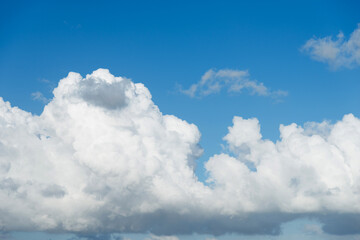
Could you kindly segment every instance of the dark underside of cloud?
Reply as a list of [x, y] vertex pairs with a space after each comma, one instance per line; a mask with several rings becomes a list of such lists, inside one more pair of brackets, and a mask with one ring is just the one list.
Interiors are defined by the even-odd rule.
[[322, 224], [324, 233], [335, 235], [343, 235], [360, 234], [360, 214], [321, 213], [315, 214], [289, 214], [273, 212], [265, 213], [254, 213], [241, 216], [224, 216], [213, 218], [208, 218], [199, 216], [195, 218], [191, 215], [181, 215], [177, 213], [165, 213], [159, 210], [158, 212], [149, 214], [144, 214], [137, 216], [133, 216], [130, 218], [118, 218], [111, 222], [105, 222], [107, 229], [101, 229], [106, 231], [102, 234], [94, 232], [77, 233], [79, 237], [87, 237], [90, 239], [110, 239], [115, 229], [122, 229], [121, 233], [146, 233], [150, 232], [156, 235], [190, 235], [195, 233], [200, 234], [209, 234], [217, 236], [234, 233], [245, 235], [280, 235], [282, 231], [281, 225], [287, 222], [297, 219], [310, 219], [317, 220]]
[[319, 215], [318, 218], [324, 225], [323, 227], [323, 231], [329, 234], [340, 235], [360, 234], [360, 214], [346, 214], [332, 213], [334, 214], [329, 214]]
[[203, 216], [183, 215], [176, 213], [167, 213], [160, 211], [154, 213], [137, 215], [126, 218], [120, 217], [105, 223], [107, 229], [101, 229], [111, 233], [116, 229], [122, 229], [122, 232], [129, 233], [143, 233], [150, 232], [157, 235], [184, 235], [196, 233], [203, 234], [222, 235], [228, 233], [237, 233], [249, 235], [258, 234], [273, 235], [277, 235], [281, 233], [280, 224], [299, 217], [299, 215], [273, 213], [249, 214], [246, 216], [219, 216], [215, 218], [207, 218]]

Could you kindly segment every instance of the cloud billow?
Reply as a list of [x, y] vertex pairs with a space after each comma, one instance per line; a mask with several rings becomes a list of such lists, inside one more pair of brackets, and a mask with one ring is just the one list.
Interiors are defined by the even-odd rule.
[[[202, 150], [199, 146], [200, 133], [197, 127], [172, 115], [164, 115], [152, 101], [150, 92], [142, 83], [134, 83], [128, 79], [111, 75], [108, 70], [100, 69], [83, 78], [78, 73], [70, 73], [53, 91], [54, 97], [45, 107], [41, 115], [37, 116], [12, 106], [7, 102], [0, 100], [0, 230], [5, 231], [49, 231], [77, 233], [82, 236], [89, 236], [94, 233], [104, 236], [113, 232], [150, 232], [157, 235], [164, 235], [200, 233], [217, 235], [233, 232], [248, 234], [279, 234], [281, 224], [299, 217], [315, 217], [324, 223], [323, 230], [333, 234], [359, 233], [360, 226], [353, 226], [341, 231], [331, 227], [336, 223], [345, 223], [360, 216], [360, 120], [351, 114], [345, 115], [343, 119], [333, 124], [327, 122], [306, 124], [302, 127], [295, 124], [280, 127], [280, 141], [274, 142], [262, 138], [258, 120], [235, 117], [228, 133], [224, 138], [230, 153], [213, 155], [204, 165], [209, 176], [207, 185], [198, 180], [194, 173], [193, 161], [201, 155]], [[252, 163], [253, 169], [248, 169], [248, 163]]]

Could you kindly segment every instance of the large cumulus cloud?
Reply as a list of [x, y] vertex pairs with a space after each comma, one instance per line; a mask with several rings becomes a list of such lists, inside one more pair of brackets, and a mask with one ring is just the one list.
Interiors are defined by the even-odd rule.
[[[302, 213], [306, 212], [325, 211], [360, 212], [359, 196], [360, 184], [359, 177], [360, 163], [360, 120], [350, 114], [345, 116], [343, 120], [331, 126], [325, 122], [321, 124], [312, 123], [303, 128], [294, 124], [287, 126], [280, 126], [280, 133], [281, 139], [275, 143], [261, 138], [259, 123], [257, 119], [244, 119], [236, 116], [233, 121], [234, 125], [229, 128], [229, 133], [224, 137], [235, 156], [231, 156], [224, 154], [214, 156], [207, 162], [206, 166], [215, 184], [214, 191], [219, 191], [218, 195], [224, 198], [219, 204], [226, 199], [233, 199], [228, 206], [227, 212], [232, 213], [236, 210], [241, 211], [266, 211], [276, 209], [282, 212]], [[254, 171], [249, 170], [246, 164], [256, 167]]]
[[[171, 115], [163, 115], [152, 101], [148, 89], [143, 85], [121, 77], [114, 77], [108, 70], [100, 69], [83, 78], [78, 73], [70, 73], [54, 90], [54, 97], [45, 107], [43, 113], [38, 117], [0, 100], [0, 225], [1, 231], [30, 230], [73, 232], [81, 234], [121, 232], [149, 232], [166, 235], [192, 233], [222, 234], [228, 232], [236, 232], [248, 234], [279, 234], [281, 223], [303, 216], [318, 217], [324, 224], [324, 230], [336, 234], [344, 234], [344, 229], [338, 231], [330, 226], [337, 222], [344, 222], [359, 218], [360, 206], [360, 120], [351, 114], [334, 124], [326, 123], [309, 123], [302, 127], [295, 124], [280, 127], [280, 140], [276, 142], [262, 139], [259, 122], [255, 119], [234, 118], [233, 124], [225, 138], [230, 153], [212, 156], [205, 165], [209, 174], [208, 185], [198, 181], [194, 173], [194, 161], [203, 153], [199, 146], [200, 134], [196, 126]], [[354, 233], [356, 226], [350, 229], [348, 233]]]

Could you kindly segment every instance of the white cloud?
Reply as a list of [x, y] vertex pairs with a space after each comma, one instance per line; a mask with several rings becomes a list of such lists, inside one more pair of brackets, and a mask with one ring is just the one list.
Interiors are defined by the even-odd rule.
[[48, 100], [41, 92], [35, 92], [31, 94], [31, 95], [33, 99], [33, 100], [37, 100], [42, 102], [46, 104], [47, 103], [49, 102], [49, 98]]
[[[4, 231], [44, 231], [75, 232], [85, 237], [92, 232], [149, 232], [159, 235], [189, 234], [193, 233], [218, 234], [237, 232], [248, 234], [279, 234], [281, 223], [306, 215], [319, 218], [324, 224], [324, 229], [336, 234], [338, 230], [331, 226], [338, 222], [352, 222], [360, 217], [360, 120], [351, 114], [334, 124], [328, 122], [307, 124], [302, 127], [295, 124], [280, 127], [281, 139], [276, 142], [262, 139], [258, 120], [235, 117], [225, 139], [232, 154], [221, 154], [211, 157], [205, 165], [209, 175], [209, 187], [198, 181], [194, 173], [194, 161], [202, 152], [199, 145], [200, 134], [196, 126], [171, 115], [163, 115], [152, 101], [148, 89], [143, 85], [121, 77], [115, 77], [106, 70], [100, 69], [82, 79], [78, 73], [71, 73], [60, 81], [54, 92], [54, 98], [46, 105], [41, 116], [35, 116], [0, 100], [0, 228]], [[348, 228], [349, 232], [356, 232], [358, 228]], [[249, 163], [256, 171], [248, 169]]]
[[[216, 185], [214, 190], [225, 199], [232, 199], [223, 210], [231, 214], [242, 211], [272, 211], [276, 209], [282, 212], [289, 212], [298, 213], [324, 211], [360, 212], [359, 196], [360, 184], [359, 172], [360, 164], [358, 160], [360, 156], [360, 120], [351, 114], [344, 116], [343, 120], [331, 126], [329, 135], [323, 136], [314, 132], [310, 135], [307, 134], [308, 130], [294, 124], [280, 127], [281, 140], [275, 143], [261, 138], [260, 127], [257, 119], [243, 119], [239, 117], [233, 118], [234, 126], [229, 128], [229, 133], [224, 138], [236, 156], [230, 156], [225, 154], [213, 156], [206, 165], [211, 177]], [[252, 172], [246, 166], [247, 161], [255, 166], [256, 171]]]
[[217, 71], [210, 69], [204, 74], [199, 82], [191, 85], [188, 89], [180, 89], [181, 92], [191, 97], [202, 97], [219, 92], [223, 89], [227, 89], [228, 92], [240, 92], [246, 90], [252, 95], [266, 96], [277, 97], [286, 96], [288, 92], [280, 90], [276, 91], [272, 91], [269, 89], [262, 83], [255, 80], [251, 80], [248, 71], [233, 70], [229, 69], [224, 69]]
[[89, 228], [104, 228], [103, 223], [99, 221], [97, 214], [109, 211], [107, 218], [153, 212], [159, 209], [172, 208], [174, 204], [180, 212], [185, 207], [177, 203], [183, 203], [188, 194], [202, 194], [204, 186], [195, 179], [192, 168], [194, 159], [202, 153], [198, 145], [200, 134], [197, 127], [173, 116], [163, 115], [153, 103], [149, 91], [141, 84], [135, 84], [127, 79], [113, 76], [106, 70], [101, 69], [83, 79], [79, 74], [70, 73], [68, 77], [60, 81], [59, 85], [54, 91], [54, 98], [45, 108], [41, 116], [34, 116], [15, 107], [11, 107], [9, 103], [0, 101], [0, 163], [1, 209], [7, 213], [1, 214], [0, 227], [8, 229], [52, 229], [60, 227], [68, 231], [80, 231]]
[[179, 238], [175, 236], [161, 236], [151, 235], [151, 238], [147, 238], [146, 240], [179, 240]]
[[318, 224], [307, 224], [304, 226], [304, 230], [306, 233], [316, 235], [321, 234], [323, 233], [322, 228], [322, 226]]
[[345, 67], [350, 68], [360, 65], [360, 23], [357, 28], [352, 32], [349, 39], [346, 41], [344, 35], [341, 31], [334, 40], [332, 36], [328, 36], [323, 38], [317, 38], [315, 37], [308, 40], [302, 48], [303, 51], [307, 53], [315, 60], [329, 64], [334, 69], [341, 67]]

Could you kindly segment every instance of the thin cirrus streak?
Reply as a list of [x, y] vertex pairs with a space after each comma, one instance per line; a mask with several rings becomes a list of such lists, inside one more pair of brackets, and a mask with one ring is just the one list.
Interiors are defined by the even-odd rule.
[[[306, 124], [302, 127], [294, 123], [288, 126], [280, 125], [280, 141], [274, 142], [262, 138], [258, 120], [235, 117], [228, 133], [224, 138], [231, 153], [214, 155], [204, 164], [208, 175], [207, 184], [198, 181], [194, 173], [194, 161], [203, 153], [199, 145], [200, 133], [197, 127], [172, 115], [163, 115], [151, 99], [151, 94], [145, 86], [122, 77], [115, 77], [102, 68], [83, 78], [78, 73], [69, 73], [53, 91], [54, 97], [45, 107], [43, 113], [38, 117], [0, 100], [0, 230], [5, 231], [24, 231], [31, 230], [86, 233], [101, 232], [151, 232], [158, 235], [189, 234], [196, 232], [216, 235], [231, 232], [250, 234], [279, 234], [281, 224], [299, 217], [315, 217], [323, 222], [323, 231], [334, 234], [359, 233], [360, 226], [346, 223], [360, 220], [360, 120], [351, 114], [345, 115], [343, 119], [333, 124], [327, 122]], [[253, 165], [252, 170], [247, 167], [249, 162]], [[348, 227], [337, 228], [338, 223]]]

